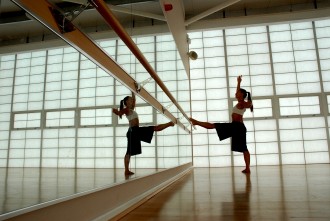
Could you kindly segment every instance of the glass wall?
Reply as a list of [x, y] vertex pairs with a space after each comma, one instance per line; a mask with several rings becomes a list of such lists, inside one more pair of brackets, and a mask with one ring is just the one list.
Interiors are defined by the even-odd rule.
[[[188, 115], [203, 121], [216, 122], [231, 122], [231, 109], [235, 105], [236, 77], [243, 74], [243, 79], [241, 87], [252, 93], [255, 112], [245, 111], [245, 122], [247, 129], [248, 148], [251, 154], [251, 165], [264, 165], [329, 163], [330, 75], [330, 20], [229, 29], [197, 31], [188, 34], [191, 40], [190, 49], [198, 52], [198, 59], [191, 62], [191, 102], [189, 90], [189, 80], [181, 62], [172, 35], [135, 37], [134, 40], [166, 86]], [[123, 157], [126, 151], [126, 134], [128, 126], [127, 119], [121, 119], [112, 114], [112, 108], [119, 106], [120, 100], [132, 93], [86, 58], [70, 47], [59, 48], [0, 56], [0, 126], [0, 167], [6, 167], [123, 168]], [[155, 134], [151, 144], [143, 144], [143, 153], [131, 159], [132, 168], [167, 168], [190, 162], [193, 154], [194, 167], [205, 167], [244, 166], [243, 154], [233, 153], [230, 149], [230, 139], [220, 142], [215, 130], [207, 130], [198, 126], [192, 132], [193, 136], [176, 126]], [[122, 41], [111, 39], [99, 42], [100, 46], [111, 56], [139, 83], [176, 117], [188, 127], [189, 123], [131, 53]], [[168, 122], [167, 118], [138, 97], [137, 106], [141, 125], [153, 125]]]

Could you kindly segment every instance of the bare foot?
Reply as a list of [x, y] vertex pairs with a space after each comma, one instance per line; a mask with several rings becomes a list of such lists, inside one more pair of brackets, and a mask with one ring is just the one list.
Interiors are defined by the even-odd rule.
[[134, 173], [130, 171], [125, 171], [125, 175], [133, 175]]
[[175, 125], [174, 122], [169, 122], [169, 126], [173, 126], [172, 127]]
[[249, 169], [246, 169], [242, 171], [242, 173], [249, 174], [251, 173]]

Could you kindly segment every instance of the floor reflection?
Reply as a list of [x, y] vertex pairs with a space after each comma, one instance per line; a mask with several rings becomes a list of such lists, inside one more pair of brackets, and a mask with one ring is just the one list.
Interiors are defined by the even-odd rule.
[[125, 178], [124, 169], [77, 169], [33, 168], [0, 168], [0, 215], [31, 206], [54, 200], [106, 186], [110, 186], [116, 184], [157, 172], [157, 169], [136, 169], [135, 174]]
[[250, 199], [251, 187], [251, 183], [250, 174], [242, 174], [246, 177], [245, 189], [241, 190], [234, 184], [233, 187], [233, 214], [234, 220], [239, 221], [247, 221], [251, 220], [250, 213]]
[[[302, 165], [264, 166], [252, 167], [251, 175], [242, 174], [238, 168], [194, 168], [185, 176], [144, 203], [121, 219], [139, 221], [153, 220], [170, 221], [192, 220], [196, 221], [201, 220], [233, 220], [237, 221], [260, 220], [279, 220], [283, 221], [295, 219], [300, 220], [310, 220], [317, 221], [330, 220], [330, 164], [321, 164], [317, 165]], [[1, 212], [4, 213], [47, 201], [105, 186], [127, 181], [122, 170], [95, 169], [81, 169], [77, 170], [63, 169], [10, 169], [6, 170], [0, 168], [0, 175], [5, 178], [0, 181]], [[142, 169], [135, 170], [136, 174], [128, 178], [133, 179], [150, 174], [157, 171]]]
[[274, 166], [265, 166], [251, 167], [252, 171], [251, 175], [242, 174], [238, 168], [194, 168], [191, 174], [182, 179], [160, 193], [121, 219], [121, 221], [127, 220], [142, 221], [150, 220], [155, 221], [179, 221], [183, 220], [204, 221], [223, 220], [227, 221], [270, 220], [310, 220], [317, 221], [330, 220], [330, 164], [319, 164], [317, 165], [296, 165]]

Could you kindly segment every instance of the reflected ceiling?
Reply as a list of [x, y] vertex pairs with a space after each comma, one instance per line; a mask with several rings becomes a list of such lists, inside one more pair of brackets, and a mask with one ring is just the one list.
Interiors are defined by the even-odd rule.
[[[184, 16], [186, 21], [208, 10], [225, 3], [229, 3], [229, 7], [210, 13], [203, 17], [198, 19], [200, 21], [212, 19], [219, 19], [249, 16], [259, 16], [282, 13], [286, 13], [304, 11], [312, 11], [326, 9], [330, 9], [330, 0], [235, 0], [183, 0]], [[27, 16], [25, 12], [9, 0], [0, 0], [0, 46], [37, 41], [41, 41], [54, 35], [40, 24]], [[154, 0], [104, 0], [108, 3], [121, 23], [126, 28], [133, 29], [138, 28], [151, 29], [159, 25], [166, 25], [166, 20], [163, 13], [160, 1]], [[78, 26], [87, 33], [99, 32], [106, 31], [110, 29], [96, 10], [88, 6], [72, 21]], [[71, 0], [67, 1], [61, 0], [50, 0], [64, 11], [70, 15], [77, 13], [81, 8], [81, 3], [86, 6], [87, 0]]]

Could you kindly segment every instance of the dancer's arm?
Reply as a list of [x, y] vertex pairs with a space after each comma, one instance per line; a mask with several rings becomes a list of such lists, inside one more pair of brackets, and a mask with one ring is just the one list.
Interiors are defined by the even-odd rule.
[[132, 98], [135, 102], [136, 97], [134, 92], [132, 92]]
[[[253, 106], [251, 97], [249, 91], [248, 93], [248, 100], [247, 102], [245, 101], [239, 103], [238, 106], [240, 108], [251, 108], [249, 107]], [[240, 87], [242, 79], [242, 75], [239, 75], [237, 78], [237, 87], [236, 91], [237, 93], [240, 89]]]
[[236, 91], [237, 93], [240, 89], [240, 85], [242, 80], [242, 75], [239, 75], [237, 78], [237, 87]]
[[135, 93], [133, 92], [132, 91], [132, 96], [133, 102], [132, 109], [135, 109], [136, 99]]
[[128, 110], [129, 111], [127, 107], [121, 110], [119, 110], [115, 108], [113, 108], [113, 113], [117, 115], [121, 118], [123, 116], [121, 115], [128, 114]]
[[244, 108], [251, 108], [249, 107], [253, 106], [252, 100], [247, 100], [249, 101], [244, 101], [242, 104]]

